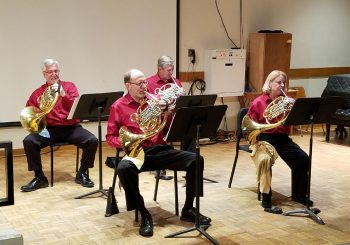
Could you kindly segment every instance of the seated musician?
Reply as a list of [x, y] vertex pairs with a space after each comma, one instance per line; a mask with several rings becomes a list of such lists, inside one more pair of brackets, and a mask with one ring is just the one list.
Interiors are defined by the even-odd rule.
[[[58, 93], [58, 97], [55, 103], [45, 117], [47, 124], [46, 128], [39, 132], [30, 134], [25, 137], [23, 141], [24, 150], [27, 158], [28, 168], [29, 171], [34, 171], [34, 178], [27, 184], [22, 186], [21, 189], [24, 192], [29, 192], [48, 187], [48, 181], [42, 169], [41, 155], [40, 154], [41, 149], [53, 143], [62, 142], [68, 142], [77, 146], [83, 150], [81, 161], [81, 165], [75, 177], [75, 182], [89, 188], [93, 187], [94, 183], [89, 177], [87, 173], [88, 169], [93, 167], [98, 144], [98, 139], [90, 132], [82, 127], [79, 123], [80, 119], [67, 119], [75, 98], [79, 96], [78, 90], [75, 84], [69, 81], [64, 81], [60, 80], [60, 73], [58, 61], [51, 59], [45, 59], [42, 68], [42, 72], [45, 82], [31, 94], [26, 104], [29, 109], [33, 106], [36, 108], [41, 108], [40, 98], [50, 89], [56, 93]], [[24, 121], [32, 127], [39, 123], [35, 121], [35, 117], [29, 124], [27, 120]], [[44, 101], [43, 105], [45, 105], [50, 101]]]
[[[157, 90], [164, 88], [169, 84], [175, 84], [179, 86], [179, 88], [182, 88], [182, 84], [181, 84], [180, 80], [173, 77], [174, 65], [174, 60], [169, 56], [164, 56], [166, 55], [159, 57], [157, 61], [157, 73], [147, 78], [148, 83], [147, 87], [147, 91], [152, 94], [158, 94]], [[164, 180], [170, 180], [174, 177], [166, 175], [166, 170], [161, 170], [159, 173], [159, 178], [163, 179]]]
[[[309, 157], [289, 136], [290, 130], [290, 126], [285, 126], [281, 123], [272, 128], [268, 126], [264, 113], [267, 113], [266, 109], [271, 102], [280, 96], [285, 96], [287, 75], [284, 72], [275, 70], [268, 75], [262, 89], [263, 93], [252, 102], [247, 114], [251, 120], [268, 129], [266, 130], [262, 129], [260, 134], [256, 137], [250, 138], [251, 148], [253, 150], [252, 157], [257, 169], [257, 179], [262, 197], [262, 206], [265, 211], [276, 213], [283, 213], [281, 208], [272, 206], [271, 197], [272, 197], [271, 184], [271, 179], [272, 175], [271, 170], [273, 164], [279, 155], [286, 163], [290, 168], [292, 172], [292, 200], [300, 203], [306, 205], [307, 197], [308, 176], [307, 176]], [[284, 99], [289, 111], [294, 100], [289, 98]], [[276, 123], [281, 119], [275, 118], [268, 123]], [[312, 206], [312, 200], [309, 205]]]
[[[153, 236], [153, 223], [151, 215], [145, 206], [144, 201], [139, 189], [139, 172], [167, 169], [182, 171], [186, 171], [186, 199], [182, 210], [180, 219], [184, 221], [195, 222], [196, 209], [192, 206], [195, 196], [195, 167], [196, 157], [195, 153], [188, 152], [175, 149], [164, 141], [164, 130], [156, 130], [152, 137], [144, 139], [140, 145], [141, 153], [135, 156], [130, 153], [120, 132], [127, 132], [144, 136], [144, 132], [140, 128], [139, 123], [131, 119], [135, 113], [139, 113], [141, 120], [151, 121], [151, 119], [140, 114], [146, 110], [151, 111], [151, 107], [153, 99], [146, 99], [147, 81], [144, 75], [141, 71], [134, 69], [130, 69], [124, 76], [124, 82], [127, 92], [124, 96], [119, 99], [111, 106], [107, 129], [106, 139], [109, 145], [116, 148], [123, 148], [128, 155], [121, 160], [117, 167], [117, 171], [120, 182], [125, 191], [127, 211], [136, 209], [140, 211], [142, 219], [139, 231], [140, 235], [145, 236]], [[201, 214], [199, 219], [201, 224], [206, 225], [210, 224], [211, 219]], [[203, 172], [204, 160], [200, 156], [200, 163], [201, 173]], [[148, 101], [143, 106], [142, 112], [137, 111], [143, 101]], [[203, 194], [203, 182], [199, 187], [199, 192], [202, 197]], [[155, 105], [166, 105], [165, 100], [158, 103]], [[169, 111], [165, 108], [163, 108], [162, 116]], [[131, 148], [131, 153], [135, 150]], [[200, 176], [201, 181], [203, 176]]]

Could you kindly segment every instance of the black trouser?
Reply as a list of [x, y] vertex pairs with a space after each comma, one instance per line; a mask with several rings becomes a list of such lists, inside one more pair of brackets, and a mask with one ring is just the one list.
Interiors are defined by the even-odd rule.
[[[145, 156], [145, 160], [140, 170], [136, 167], [134, 163], [128, 160], [123, 160], [118, 163], [117, 170], [118, 176], [125, 191], [126, 202], [128, 211], [144, 206], [144, 201], [139, 189], [139, 177], [138, 175], [140, 172], [167, 169], [179, 171], [186, 171], [186, 198], [195, 197], [195, 176], [196, 154], [191, 152], [177, 150], [168, 145], [158, 145], [156, 146], [144, 148]], [[203, 174], [204, 162], [203, 157], [200, 156], [200, 176], [199, 195], [203, 197]]]
[[261, 141], [266, 141], [273, 145], [281, 158], [290, 168], [292, 172], [292, 197], [300, 197], [304, 198], [307, 193], [308, 178], [307, 173], [308, 170], [309, 156], [295, 143], [292, 140], [288, 135], [284, 134], [260, 134], [259, 139]]
[[81, 166], [85, 168], [92, 168], [94, 165], [95, 156], [98, 144], [98, 139], [90, 132], [79, 125], [72, 126], [64, 126], [46, 127], [50, 135], [50, 139], [37, 134], [30, 134], [24, 138], [23, 143], [25, 153], [27, 157], [28, 169], [29, 171], [38, 170], [42, 170], [42, 165], [40, 153], [41, 149], [47, 146], [51, 143], [60, 142], [68, 142], [77, 146], [82, 149]]

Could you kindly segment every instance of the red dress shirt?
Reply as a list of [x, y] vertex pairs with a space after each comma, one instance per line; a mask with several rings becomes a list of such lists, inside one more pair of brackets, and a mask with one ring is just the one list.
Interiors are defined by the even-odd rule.
[[148, 83], [147, 87], [147, 91], [152, 94], [155, 94], [155, 91], [156, 89], [161, 87], [166, 84], [170, 83], [174, 83], [174, 81], [180, 87], [182, 87], [182, 85], [179, 79], [170, 79], [166, 81], [163, 80], [161, 80], [157, 72], [157, 74], [154, 75], [148, 78], [147, 79]]
[[[263, 94], [255, 98], [253, 102], [252, 102], [247, 114], [248, 114], [251, 119], [256, 122], [262, 124], [267, 124], [266, 120], [263, 116], [263, 114], [265, 110], [268, 105], [273, 100], [267, 95], [269, 94]], [[286, 126], [282, 125], [277, 127], [263, 132], [263, 133], [270, 134], [289, 134], [290, 130], [290, 126]]]
[[[47, 125], [50, 126], [71, 125], [75, 125], [81, 121], [78, 119], [72, 119], [68, 120], [67, 118], [75, 98], [79, 96], [77, 88], [72, 82], [58, 81], [61, 85], [65, 92], [65, 96], [63, 97], [59, 96], [58, 100], [53, 108], [46, 116]], [[26, 106], [34, 106], [39, 108], [39, 101], [38, 103], [39, 98], [44, 92], [48, 86], [46, 82], [40, 87], [33, 92], [27, 101]]]
[[[131, 114], [135, 113], [140, 104], [133, 99], [129, 93], [115, 101], [110, 108], [110, 112], [108, 121], [107, 125], [107, 129], [106, 140], [109, 145], [116, 148], [122, 148], [121, 143], [119, 136], [119, 131], [122, 126], [125, 126], [129, 132], [137, 134], [143, 133], [136, 122], [131, 121], [130, 116]], [[145, 147], [151, 146], [159, 144], [166, 144], [163, 138], [165, 136], [163, 131], [154, 136], [144, 141], [141, 145]]]

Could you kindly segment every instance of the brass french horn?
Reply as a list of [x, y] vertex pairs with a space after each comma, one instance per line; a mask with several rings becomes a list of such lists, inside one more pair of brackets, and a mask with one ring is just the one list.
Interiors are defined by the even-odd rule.
[[166, 124], [167, 120], [168, 112], [162, 110], [160, 105], [158, 101], [163, 100], [167, 103], [169, 108], [175, 108], [176, 99], [183, 94], [183, 89], [179, 87], [176, 83], [172, 84], [167, 84], [162, 87], [155, 92], [157, 92], [156, 96], [149, 94], [151, 98], [141, 104], [135, 113], [130, 116], [130, 120], [136, 122], [140, 128], [143, 133], [139, 134], [135, 134], [130, 132], [124, 127], [120, 127], [119, 134], [120, 138], [122, 147], [126, 154], [131, 157], [137, 157], [141, 150], [141, 143], [147, 139], [152, 137], [157, 134], [163, 129]]
[[[256, 143], [257, 139], [256, 138], [259, 134], [263, 132], [277, 127], [283, 124], [287, 118], [291, 110], [294, 103], [294, 99], [288, 98], [286, 94], [281, 89], [283, 96], [278, 97], [271, 102], [266, 108], [263, 114], [267, 124], [261, 124], [254, 121], [247, 115], [245, 115], [242, 121], [242, 131], [248, 135], [248, 141], [252, 144]], [[272, 121], [277, 121], [273, 124]]]
[[22, 127], [26, 130], [31, 133], [40, 133], [46, 126], [46, 121], [45, 116], [53, 109], [59, 97], [60, 84], [57, 91], [52, 90], [51, 86], [48, 86], [43, 93], [38, 99], [39, 103], [39, 108], [32, 106], [28, 106], [21, 110], [20, 115], [20, 120]]

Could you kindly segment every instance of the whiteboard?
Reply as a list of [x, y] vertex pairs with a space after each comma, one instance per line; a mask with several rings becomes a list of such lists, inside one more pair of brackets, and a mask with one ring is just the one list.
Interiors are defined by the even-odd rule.
[[44, 82], [41, 70], [42, 60], [50, 57], [60, 62], [61, 80], [72, 81], [77, 85], [80, 94], [120, 91], [124, 90], [123, 74], [132, 67], [142, 70], [146, 76], [154, 74], [157, 70], [157, 58], [162, 55], [169, 55], [176, 59], [176, 22], [177, 0], [61, 0], [57, 1], [49, 0], [0, 0], [0, 56], [1, 78], [0, 101], [2, 108], [0, 115], [0, 123], [13, 122], [19, 121], [19, 114], [31, 93]]
[[216, 94], [220, 97], [239, 96], [243, 95], [244, 91], [245, 83], [245, 73], [246, 53], [246, 49], [217, 49], [213, 50], [205, 50], [205, 59], [204, 70], [206, 86], [205, 90], [206, 94]]

